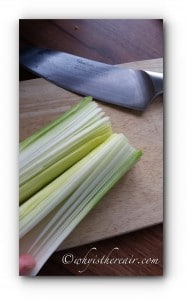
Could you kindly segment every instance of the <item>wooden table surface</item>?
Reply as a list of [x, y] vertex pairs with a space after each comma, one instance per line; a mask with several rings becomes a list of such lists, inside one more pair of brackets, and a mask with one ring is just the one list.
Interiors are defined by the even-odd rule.
[[[103, 62], [113, 64], [117, 64], [134, 61], [163, 57], [163, 27], [162, 20], [150, 20], [145, 20], [20, 20], [20, 45], [31, 45], [65, 51], [67, 52]], [[163, 226], [161, 224], [152, 227], [87, 245], [54, 253], [41, 270], [38, 275], [76, 275], [80, 276], [87, 275], [162, 275], [163, 271]], [[62, 264], [62, 258], [66, 253], [70, 253], [73, 257], [82, 258], [93, 248], [98, 249], [90, 252], [89, 257], [97, 254], [98, 257], [107, 256], [114, 247], [119, 248], [117, 256], [119, 257], [138, 258], [139, 260], [153, 258], [158, 258], [159, 264], [143, 263], [137, 264], [135, 263], [124, 265], [117, 264], [113, 265], [107, 264], [97, 265], [91, 264], [87, 270], [80, 274], [80, 266], [73, 264]], [[36, 77], [20, 68], [20, 81]]]

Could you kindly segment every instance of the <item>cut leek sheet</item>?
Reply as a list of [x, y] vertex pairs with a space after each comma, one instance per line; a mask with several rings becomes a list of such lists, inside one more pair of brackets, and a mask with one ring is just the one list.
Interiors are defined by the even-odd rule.
[[[131, 146], [126, 138], [123, 134], [119, 134], [111, 133], [111, 129], [109, 125], [104, 140], [97, 143], [97, 147], [90, 147], [90, 140], [78, 144], [83, 151], [82, 159], [74, 160], [72, 166], [65, 171], [63, 170], [60, 175], [39, 191], [22, 204], [19, 209], [19, 213], [20, 219], [19, 223], [20, 245], [20, 253], [27, 253], [33, 256], [36, 260], [36, 265], [29, 275], [36, 275], [48, 258], [80, 222], [99, 201], [114, 185], [138, 160], [142, 153]], [[33, 150], [32, 145], [37, 142], [41, 147], [40, 140], [48, 131], [37, 135], [21, 145], [22, 151], [30, 149], [32, 155], [40, 159]], [[80, 136], [85, 129], [84, 126], [74, 133]], [[94, 119], [89, 121], [88, 128], [99, 121]], [[95, 140], [100, 136], [94, 136], [93, 140], [95, 146]], [[85, 147], [88, 147], [88, 153], [85, 154]], [[71, 151], [66, 156], [71, 158]], [[26, 158], [22, 157], [22, 161], [26, 162]], [[104, 123], [109, 124], [108, 118]], [[67, 122], [71, 114], [66, 117]], [[66, 159], [61, 157], [65, 163]], [[72, 152], [76, 151], [75, 147]], [[51, 134], [50, 139], [53, 140]], [[51, 151], [49, 146], [48, 151]], [[55, 127], [51, 127], [50, 130]]]

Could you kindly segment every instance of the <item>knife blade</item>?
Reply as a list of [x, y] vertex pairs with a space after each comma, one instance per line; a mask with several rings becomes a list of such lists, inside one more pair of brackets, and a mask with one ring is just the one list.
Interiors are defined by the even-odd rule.
[[20, 63], [21, 65], [35, 74], [48, 80], [63, 88], [77, 93], [83, 95], [89, 95], [98, 100], [125, 107], [142, 111], [146, 109], [149, 103], [156, 98], [159, 94], [163, 92], [163, 74], [161, 73], [139, 70], [135, 70], [127, 68], [123, 68], [91, 60], [63, 52], [40, 48], [28, 47], [20, 50]]

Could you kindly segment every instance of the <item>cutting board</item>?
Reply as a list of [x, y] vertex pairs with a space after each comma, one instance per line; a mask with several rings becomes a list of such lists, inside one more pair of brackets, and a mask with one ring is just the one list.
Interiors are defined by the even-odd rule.
[[[128, 172], [120, 181], [85, 218], [57, 250], [66, 249], [122, 234], [159, 223], [163, 221], [163, 99], [160, 97], [150, 105], [146, 111], [142, 113], [119, 107], [99, 102], [99, 104], [111, 119], [112, 126], [115, 132], [120, 132], [124, 133], [133, 145], [143, 151], [143, 156], [133, 169]], [[34, 79], [20, 82], [20, 140], [22, 140], [41, 127], [53, 120], [80, 100], [82, 97], [58, 87], [51, 83], [43, 79]], [[155, 59], [153, 60], [142, 61], [120, 65], [120, 67], [128, 66], [137, 69], [142, 69], [163, 72], [163, 59]]]

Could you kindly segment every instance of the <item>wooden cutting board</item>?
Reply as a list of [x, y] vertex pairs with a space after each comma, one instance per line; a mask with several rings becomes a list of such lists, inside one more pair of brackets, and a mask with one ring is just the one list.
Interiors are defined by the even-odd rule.
[[[121, 132], [125, 134], [133, 145], [142, 150], [144, 154], [142, 158], [133, 169], [128, 172], [121, 180], [102, 200], [79, 225], [58, 249], [65, 249], [122, 234], [135, 230], [162, 222], [163, 218], [163, 104], [162, 97], [159, 97], [145, 112], [141, 113], [120, 107], [106, 104], [99, 102], [106, 114], [110, 116], [112, 125], [115, 132]], [[75, 94], [58, 87], [51, 83], [43, 79], [35, 79], [20, 82], [20, 140], [22, 140], [44, 125], [53, 120], [73, 105], [78, 102], [81, 97]], [[129, 67], [162, 72], [163, 70], [163, 63], [162, 58], [119, 65]]]

